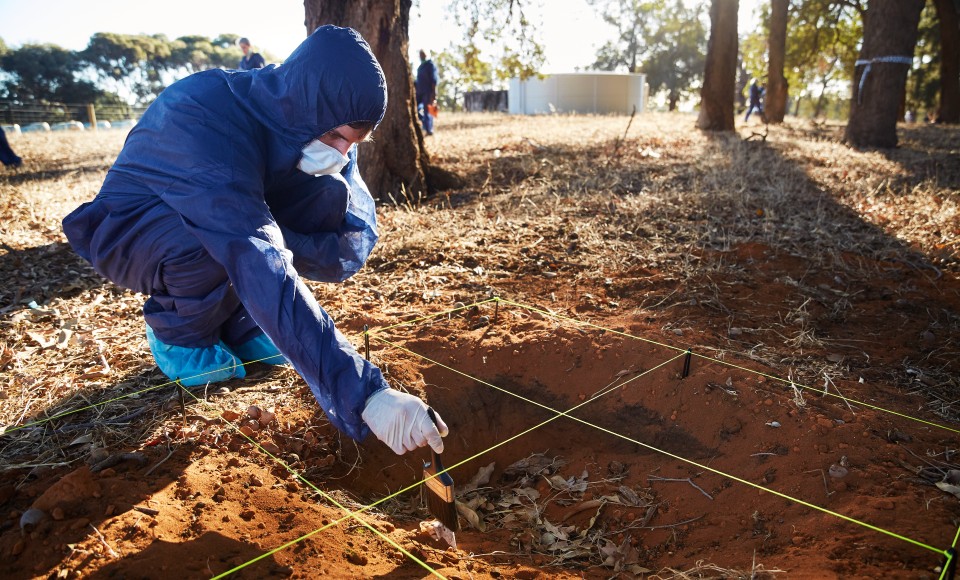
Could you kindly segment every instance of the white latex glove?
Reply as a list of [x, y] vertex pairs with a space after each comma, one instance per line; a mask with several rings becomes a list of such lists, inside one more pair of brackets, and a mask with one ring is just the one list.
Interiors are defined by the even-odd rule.
[[449, 430], [438, 414], [434, 411], [437, 421], [436, 426], [427, 413], [428, 406], [417, 397], [388, 387], [372, 395], [367, 401], [361, 417], [377, 438], [389, 446], [396, 454], [401, 455], [407, 451], [411, 451], [428, 444], [438, 453], [442, 453], [444, 446], [441, 437], [446, 436]]

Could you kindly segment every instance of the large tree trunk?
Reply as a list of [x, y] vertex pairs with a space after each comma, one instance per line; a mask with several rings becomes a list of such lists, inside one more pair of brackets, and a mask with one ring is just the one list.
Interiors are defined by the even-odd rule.
[[[900, 104], [905, 91], [910, 64], [897, 62], [881, 62], [882, 59], [899, 58], [912, 58], [917, 40], [919, 21], [925, 0], [869, 0], [864, 26], [864, 40], [858, 61], [871, 61], [869, 66], [862, 64], [857, 66], [853, 80], [850, 118], [845, 133], [845, 139], [854, 146], [897, 147], [896, 123], [899, 117]], [[860, 84], [863, 74], [867, 74], [861, 90]]]
[[330, 24], [354, 28], [367, 40], [385, 73], [388, 89], [388, 104], [386, 114], [376, 133], [374, 142], [361, 144], [361, 174], [375, 198], [384, 199], [391, 193], [398, 199], [403, 195], [416, 199], [419, 194], [427, 195], [425, 173], [429, 163], [417, 117], [413, 94], [413, 84], [410, 66], [407, 60], [409, 15], [412, 0], [304, 0], [306, 29], [308, 34], [321, 25]]
[[737, 24], [739, 0], [712, 0], [710, 11], [711, 28], [705, 65], [704, 82], [701, 92], [701, 101], [697, 127], [704, 130], [717, 131], [734, 131], [734, 107], [738, 49]]
[[940, 74], [941, 83], [940, 88], [940, 104], [938, 114], [938, 122], [955, 124], [960, 122], [960, 7], [955, 0], [934, 0], [940, 24], [940, 43], [941, 51]]
[[767, 122], [772, 123], [782, 123], [785, 115], [788, 92], [788, 85], [784, 73], [789, 0], [772, 0], [768, 44], [769, 63], [768, 68], [768, 82], [764, 106]]

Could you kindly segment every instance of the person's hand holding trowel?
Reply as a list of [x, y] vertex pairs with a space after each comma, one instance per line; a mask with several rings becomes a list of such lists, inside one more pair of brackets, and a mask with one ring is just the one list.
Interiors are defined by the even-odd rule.
[[379, 391], [370, 396], [362, 413], [362, 418], [376, 437], [387, 445], [398, 455], [428, 445], [438, 453], [442, 453], [444, 447], [442, 439], [449, 433], [449, 429], [438, 415], [436, 425], [428, 416], [428, 406], [417, 397], [390, 388]]

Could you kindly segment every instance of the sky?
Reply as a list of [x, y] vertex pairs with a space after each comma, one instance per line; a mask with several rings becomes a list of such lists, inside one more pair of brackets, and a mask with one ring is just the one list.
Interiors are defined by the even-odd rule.
[[[204, 35], [212, 38], [222, 33], [231, 33], [249, 37], [255, 48], [267, 51], [281, 59], [287, 56], [305, 37], [303, 0], [169, 0], [149, 4], [128, 0], [0, 0], [0, 36], [8, 46], [17, 47], [26, 43], [52, 43], [71, 50], [80, 50], [86, 47], [90, 37], [97, 32], [165, 34], [171, 39], [187, 35]], [[539, 0], [545, 9], [530, 14], [535, 23], [540, 20], [539, 28], [547, 59], [543, 73], [573, 72], [577, 68], [586, 68], [593, 61], [596, 50], [612, 34], [612, 28], [602, 22], [584, 0]], [[432, 53], [441, 51], [460, 38], [460, 32], [452, 20], [444, 17], [444, 0], [415, 0], [410, 23], [410, 61], [416, 61], [415, 54], [421, 47]], [[740, 0], [740, 29], [747, 30], [756, 25], [752, 15], [760, 0]]]

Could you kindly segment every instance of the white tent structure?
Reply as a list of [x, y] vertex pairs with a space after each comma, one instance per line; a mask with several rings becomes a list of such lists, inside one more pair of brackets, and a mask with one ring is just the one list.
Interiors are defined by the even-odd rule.
[[631, 114], [635, 106], [637, 113], [645, 110], [648, 91], [644, 74], [594, 72], [554, 74], [541, 79], [534, 78], [522, 81], [518, 78], [511, 79], [509, 85], [508, 108], [510, 114], [583, 113], [614, 114]]

